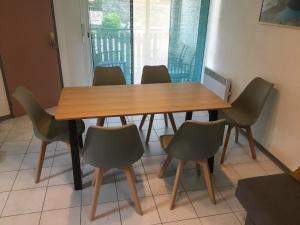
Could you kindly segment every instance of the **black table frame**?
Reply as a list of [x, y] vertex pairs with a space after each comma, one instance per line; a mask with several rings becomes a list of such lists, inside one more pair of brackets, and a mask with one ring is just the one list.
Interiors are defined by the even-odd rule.
[[77, 129], [76, 120], [71, 120], [70, 119], [69, 124], [70, 141], [71, 149], [72, 165], [73, 171], [74, 189], [77, 190], [81, 190], [82, 188], [81, 168], [80, 161], [80, 153], [79, 149], [80, 145], [80, 140], [78, 137], [77, 133]]

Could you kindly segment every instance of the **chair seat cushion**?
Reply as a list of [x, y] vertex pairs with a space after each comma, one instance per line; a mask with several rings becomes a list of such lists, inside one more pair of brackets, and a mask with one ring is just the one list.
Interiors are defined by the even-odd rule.
[[256, 121], [253, 121], [253, 118], [246, 112], [240, 109], [233, 107], [229, 109], [225, 109], [221, 111], [220, 110], [219, 116], [220, 120], [222, 118], [226, 119], [226, 123], [231, 124], [235, 126], [239, 126], [244, 127], [250, 126]]
[[258, 177], [240, 180], [236, 192], [236, 196], [247, 211], [248, 214], [256, 225], [293, 225], [300, 224], [300, 184], [291, 176], [287, 174], [279, 174], [270, 176]]
[[162, 135], [161, 137], [160, 135], [160, 140], [161, 146], [165, 151], [167, 147], [171, 141], [173, 139], [174, 135]]

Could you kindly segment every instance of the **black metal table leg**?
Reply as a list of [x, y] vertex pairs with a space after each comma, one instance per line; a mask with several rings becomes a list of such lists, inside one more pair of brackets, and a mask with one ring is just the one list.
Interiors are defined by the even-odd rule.
[[[207, 111], [209, 112], [209, 121], [216, 121], [218, 118], [218, 110], [211, 110]], [[214, 156], [208, 159], [208, 160], [210, 172], [213, 173], [214, 171]]]
[[78, 143], [80, 148], [82, 149], [83, 147], [83, 138], [81, 134], [79, 135], [78, 136]]
[[191, 120], [193, 115], [193, 113], [191, 110], [190, 112], [186, 112], [185, 120]]
[[69, 123], [70, 142], [71, 148], [72, 164], [73, 170], [74, 188], [76, 190], [81, 190], [82, 188], [81, 169], [80, 163], [79, 148], [79, 143], [78, 138], [76, 125], [76, 121], [74, 120], [70, 120]]

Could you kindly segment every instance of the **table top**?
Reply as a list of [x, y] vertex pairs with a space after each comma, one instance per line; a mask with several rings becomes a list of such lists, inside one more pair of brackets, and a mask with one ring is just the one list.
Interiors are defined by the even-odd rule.
[[208, 89], [199, 83], [164, 83], [162, 84], [121, 85], [106, 86], [72, 87], [63, 88], [55, 114], [56, 120], [68, 120], [88, 118], [122, 116], [162, 113], [196, 111], [213, 110], [229, 108], [232, 106], [223, 100]]

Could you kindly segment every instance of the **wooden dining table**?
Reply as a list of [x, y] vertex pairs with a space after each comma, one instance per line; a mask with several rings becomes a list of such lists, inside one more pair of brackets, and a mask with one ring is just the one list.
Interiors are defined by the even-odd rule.
[[[79, 140], [77, 135], [76, 120], [83, 119], [103, 117], [111, 117], [128, 116], [148, 114], [170, 113], [181, 112], [186, 112], [186, 120], [191, 120], [194, 111], [209, 111], [209, 121], [217, 120], [218, 116], [218, 110], [232, 107], [231, 105], [219, 97], [200, 83], [164, 83], [162, 84], [119, 85], [105, 86], [71, 87], [63, 88], [55, 114], [56, 120], [69, 120], [69, 126], [71, 151], [73, 171], [74, 185], [75, 190], [82, 190], [81, 169], [80, 165]], [[213, 173], [214, 158], [213, 157], [209, 160], [210, 170]]]

